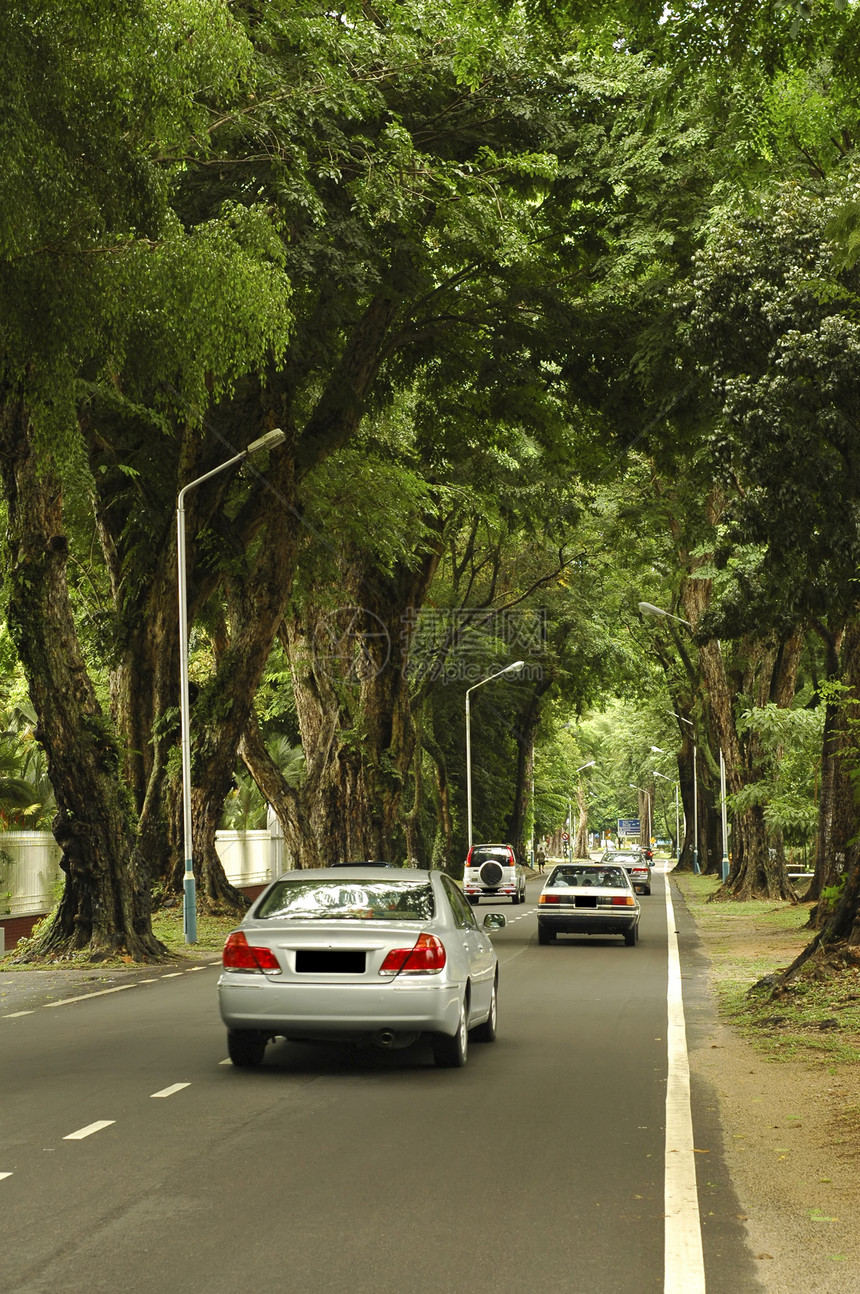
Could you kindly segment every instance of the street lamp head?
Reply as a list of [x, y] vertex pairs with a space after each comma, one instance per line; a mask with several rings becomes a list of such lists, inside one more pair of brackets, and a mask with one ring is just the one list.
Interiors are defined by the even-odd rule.
[[592, 760], [573, 771], [575, 774], [589, 767], [596, 765], [596, 760]]
[[249, 456], [261, 451], [270, 449], [283, 442], [286, 438], [286, 434], [281, 428], [276, 428], [271, 430], [249, 444], [245, 452]]
[[668, 753], [665, 750], [654, 745], [651, 745], [650, 748], [651, 752], [656, 753]]
[[510, 672], [518, 672], [525, 667], [525, 661], [519, 660], [509, 665], [502, 670], [501, 673]]
[[672, 619], [686, 626], [692, 631], [693, 626], [689, 621], [652, 604], [644, 601], [639, 601], [638, 608], [640, 614]]

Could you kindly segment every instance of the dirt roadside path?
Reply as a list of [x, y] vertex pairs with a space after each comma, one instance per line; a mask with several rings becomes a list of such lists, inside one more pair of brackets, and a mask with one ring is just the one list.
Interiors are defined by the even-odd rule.
[[[760, 912], [746, 912], [744, 904], [719, 905], [726, 915], [711, 922], [693, 919], [709, 966], [708, 975], [714, 1006], [713, 1021], [707, 1033], [690, 1041], [691, 1075], [714, 1094], [724, 1138], [724, 1152], [762, 1287], [770, 1294], [858, 1294], [860, 1290], [860, 1065], [855, 1062], [834, 1063], [824, 1052], [820, 1060], [779, 1059], [759, 1047], [719, 1013], [716, 984], [728, 961], [735, 965], [754, 951], [757, 966], [765, 959], [776, 969], [786, 967], [809, 939], [763, 923]], [[684, 877], [673, 878], [684, 892]]]

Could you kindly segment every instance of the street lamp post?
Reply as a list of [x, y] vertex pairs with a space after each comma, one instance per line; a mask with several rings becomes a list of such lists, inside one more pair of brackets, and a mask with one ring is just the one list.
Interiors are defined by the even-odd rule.
[[260, 451], [272, 448], [286, 438], [282, 429], [274, 429], [250, 444], [245, 450], [225, 461], [210, 471], [190, 482], [180, 490], [177, 501], [177, 552], [180, 655], [180, 697], [184, 863], [183, 927], [186, 943], [195, 943], [197, 938], [196, 887], [193, 864], [193, 839], [191, 813], [190, 707], [189, 702], [187, 586], [185, 520], [185, 496], [191, 489]]
[[520, 671], [525, 665], [525, 661], [516, 661], [475, 684], [466, 690], [465, 699], [466, 770], [467, 818], [467, 827], [468, 847], [472, 847], [472, 790], [471, 757], [470, 712], [470, 695], [472, 691], [500, 676], [507, 673]]

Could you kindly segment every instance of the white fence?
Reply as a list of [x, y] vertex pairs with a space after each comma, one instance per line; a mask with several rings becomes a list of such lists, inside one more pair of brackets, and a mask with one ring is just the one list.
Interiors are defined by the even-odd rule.
[[[59, 865], [61, 852], [50, 832], [0, 832], [0, 918], [45, 914], [53, 908], [62, 891], [63, 875]], [[216, 848], [229, 881], [237, 887], [266, 884], [284, 869], [282, 839], [266, 830], [245, 832], [223, 831], [216, 832]]]

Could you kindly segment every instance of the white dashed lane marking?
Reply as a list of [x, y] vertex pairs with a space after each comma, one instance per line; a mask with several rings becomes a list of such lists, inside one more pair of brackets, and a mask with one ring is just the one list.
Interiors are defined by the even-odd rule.
[[103, 996], [120, 992], [146, 984], [152, 984], [157, 983], [164, 979], [175, 978], [198, 971], [209, 969], [213, 966], [220, 966], [220, 961], [191, 967], [184, 971], [168, 973], [154, 978], [139, 979], [133, 982], [65, 999], [56, 1000], [41, 1004], [41, 1008], [36, 1008], [3, 1014], [0, 1018], [5, 1019], [12, 1019], [19, 1018], [35, 1013], [36, 1009], [52, 1008], [85, 1001]]
[[162, 1098], [168, 1097], [190, 1086], [189, 1082], [182, 1082], [174, 1084], [155, 1093], [151, 1094], [151, 1099]]
[[89, 1136], [114, 1124], [115, 1120], [101, 1120], [92, 1123], [72, 1133], [65, 1136], [63, 1140], [82, 1140]]
[[67, 999], [62, 999], [44, 1004], [47, 1008], [57, 1007], [82, 1001], [127, 990], [137, 986], [134, 984], [125, 984], [118, 986], [82, 995]]
[[0, 1172], [0, 1180], [8, 1178], [12, 1176], [12, 1172]]

